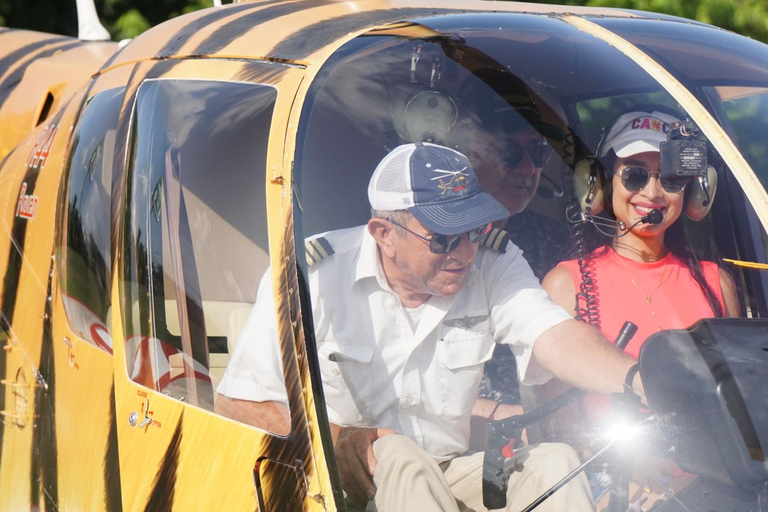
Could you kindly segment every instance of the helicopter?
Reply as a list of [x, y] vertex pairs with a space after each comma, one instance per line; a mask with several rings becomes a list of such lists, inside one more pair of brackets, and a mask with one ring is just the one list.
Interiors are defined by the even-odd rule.
[[[400, 143], [427, 141], [451, 146], [480, 98], [501, 96], [506, 83], [523, 84], [548, 124], [559, 127], [562, 137], [541, 133], [553, 148], [531, 209], [563, 223], [577, 187], [574, 171], [594, 156], [606, 124], [632, 104], [657, 104], [679, 109], [708, 143], [709, 162], [719, 190], [704, 218], [690, 224], [689, 235], [704, 252], [715, 249], [731, 264], [744, 318], [707, 320], [688, 330], [663, 331], [639, 358], [651, 409], [663, 414], [670, 453], [695, 483], [674, 492], [662, 492], [652, 510], [764, 510], [767, 497], [764, 447], [768, 441], [766, 394], [760, 391], [768, 370], [768, 273], [768, 144], [768, 45], [696, 21], [641, 11], [503, 2], [358, 0], [345, 2], [255, 0], [204, 9], [168, 20], [130, 41], [110, 42], [98, 28], [84, 31], [79, 38], [0, 28], [0, 218], [0, 306], [3, 349], [0, 353], [0, 510], [201, 510], [322, 511], [347, 510], [334, 456], [319, 367], [329, 362], [316, 350], [307, 268], [327, 255], [323, 246], [304, 241], [320, 233], [364, 224], [370, 215], [365, 189], [377, 162]], [[217, 412], [217, 387], [265, 280], [271, 284], [288, 410], [285, 426], [250, 424]], [[489, 133], [482, 143], [488, 158], [503, 158], [499, 134]]]

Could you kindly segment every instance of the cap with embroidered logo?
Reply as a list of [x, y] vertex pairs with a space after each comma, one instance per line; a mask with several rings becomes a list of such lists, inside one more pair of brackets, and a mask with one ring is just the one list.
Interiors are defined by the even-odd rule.
[[369, 182], [368, 195], [372, 208], [379, 210], [407, 210], [427, 228], [437, 233], [448, 235], [463, 233], [485, 224], [509, 217], [510, 213], [489, 194], [482, 190], [466, 156], [452, 149], [429, 143], [416, 143], [399, 146], [381, 160]]
[[602, 144], [598, 151], [600, 157], [606, 156], [612, 149], [618, 157], [622, 158], [645, 152], [660, 152], [660, 143], [666, 140], [671, 124], [680, 120], [671, 115], [656, 111], [651, 113], [637, 111], [624, 114], [618, 117], [609, 128]]

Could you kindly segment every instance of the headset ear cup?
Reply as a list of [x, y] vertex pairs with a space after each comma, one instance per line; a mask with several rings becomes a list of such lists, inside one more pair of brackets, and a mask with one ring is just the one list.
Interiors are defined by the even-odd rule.
[[701, 187], [699, 180], [695, 180], [691, 185], [687, 194], [684, 212], [689, 218], [695, 221], [700, 221], [707, 215], [714, 201], [717, 188], [717, 173], [713, 166], [708, 166], [706, 178], [706, 182], [707, 191], [704, 191]]
[[[586, 213], [588, 207], [590, 215], [597, 215], [602, 212], [604, 205], [604, 186], [602, 174], [597, 168], [597, 164], [589, 159], [583, 159], [576, 163], [574, 174], [574, 193], [579, 202], [581, 210]], [[594, 177], [594, 183], [590, 184], [590, 177]]]
[[392, 116], [394, 128], [401, 140], [408, 142], [419, 142], [424, 141], [436, 143], [441, 143], [457, 121], [457, 108], [454, 100], [449, 96], [436, 89], [430, 89], [417, 84], [412, 84], [398, 89], [393, 92]]

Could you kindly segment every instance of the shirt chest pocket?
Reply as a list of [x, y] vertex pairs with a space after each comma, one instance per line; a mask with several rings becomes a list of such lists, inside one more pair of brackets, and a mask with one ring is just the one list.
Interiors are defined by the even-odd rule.
[[448, 335], [439, 341], [439, 359], [441, 364], [447, 368], [453, 370], [457, 370], [468, 367], [472, 367], [483, 363], [491, 358], [495, 344], [487, 333], [462, 332], [456, 333], [451, 331]]
[[370, 418], [371, 412], [371, 397], [372, 391], [371, 364], [373, 356], [373, 348], [340, 344], [336, 342], [323, 342], [318, 348], [323, 385], [330, 422], [346, 425], [354, 425]]
[[438, 341], [438, 355], [439, 365], [438, 372], [440, 377], [443, 406], [443, 413], [449, 416], [461, 417], [470, 409], [477, 395], [478, 388], [483, 372], [484, 363], [491, 358], [495, 345], [489, 333], [480, 333], [457, 329], [453, 329]]

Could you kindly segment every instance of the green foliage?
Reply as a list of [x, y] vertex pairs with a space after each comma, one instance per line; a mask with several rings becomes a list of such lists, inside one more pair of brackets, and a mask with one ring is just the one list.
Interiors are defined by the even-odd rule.
[[[213, 0], [94, 0], [102, 23], [109, 31], [115, 40], [133, 37], [153, 26], [181, 14], [213, 6]], [[77, 23], [76, 0], [0, 0], [0, 24], [5, 26], [73, 36], [77, 36], [78, 28]]]
[[768, 132], [768, 93], [739, 97], [723, 102], [723, 109], [731, 125], [738, 144], [748, 162], [758, 173], [758, 177], [764, 186], [768, 185], [768, 174], [765, 170], [764, 162], [768, 161], [768, 143], [763, 135]]
[[[763, 0], [538, 0], [537, 3], [610, 7], [648, 11], [693, 19], [721, 27], [768, 43], [768, 3]], [[96, 0], [96, 6], [104, 25], [116, 40], [135, 36], [150, 27], [176, 16], [212, 6], [213, 0]], [[8, 26], [77, 36], [77, 22], [75, 0], [0, 0], [0, 23]]]
[[0, 17], [4, 18], [6, 26], [67, 35], [77, 35], [77, 18], [75, 6], [75, 0], [58, 1], [52, 0], [0, 0]]
[[653, 12], [692, 19], [717, 26], [768, 43], [768, 4], [763, 0], [539, 0], [535, 3], [621, 8]]
[[143, 16], [139, 10], [135, 9], [131, 9], [117, 19], [112, 27], [111, 32], [116, 39], [119, 40], [133, 38], [152, 27], [149, 21]]

